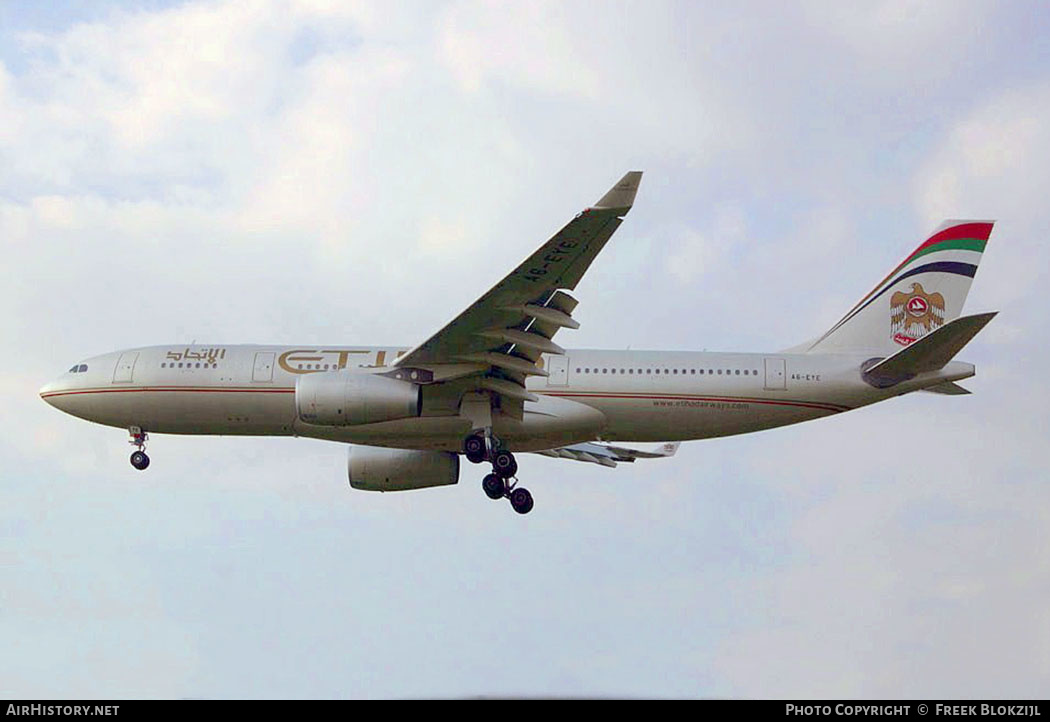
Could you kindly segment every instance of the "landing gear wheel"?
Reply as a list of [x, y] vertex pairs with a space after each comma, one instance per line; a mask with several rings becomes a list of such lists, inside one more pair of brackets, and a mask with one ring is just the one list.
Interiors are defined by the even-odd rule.
[[130, 457], [130, 462], [133, 467], [138, 470], [144, 470], [150, 465], [150, 460], [147, 454], [142, 451], [134, 451]]
[[486, 442], [484, 437], [475, 434], [467, 437], [464, 443], [464, 452], [468, 460], [472, 463], [480, 463], [485, 460], [486, 452]]
[[133, 452], [130, 457], [130, 462], [134, 468], [141, 471], [146, 469], [150, 465], [150, 460], [145, 451], [146, 442], [148, 438], [148, 434], [142, 429], [136, 426], [129, 427], [129, 432], [132, 438], [129, 443], [136, 447], [137, 451]]
[[492, 460], [493, 469], [494, 473], [505, 479], [515, 477], [519, 466], [511, 453], [507, 451], [499, 451], [494, 456]]
[[506, 481], [501, 477], [493, 473], [485, 476], [483, 480], [482, 486], [485, 493], [490, 499], [495, 500], [503, 498], [507, 495], [507, 488]]
[[514, 511], [520, 514], [527, 514], [533, 509], [534, 503], [531, 493], [525, 488], [517, 487], [510, 494], [510, 502]]

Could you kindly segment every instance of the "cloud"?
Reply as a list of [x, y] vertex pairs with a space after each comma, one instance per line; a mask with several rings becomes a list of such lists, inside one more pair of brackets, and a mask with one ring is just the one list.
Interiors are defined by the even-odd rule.
[[742, 242], [746, 229], [746, 220], [741, 208], [722, 208], [714, 220], [712, 229], [705, 233], [698, 233], [691, 229], [680, 230], [666, 240], [677, 247], [666, 256], [666, 271], [681, 283], [689, 283], [697, 281], [707, 274], [730, 254], [732, 247]]
[[455, 76], [461, 88], [468, 92], [477, 92], [485, 81], [508, 82], [545, 93], [594, 99], [599, 90], [598, 81], [588, 64], [588, 58], [578, 50], [581, 44], [570, 20], [571, 10], [561, 3], [545, 2], [522, 5], [508, 5], [496, 2], [470, 3], [459, 2], [449, 7], [444, 14], [440, 36], [440, 56]]
[[1050, 128], [1046, 119], [1050, 108], [1050, 88], [1044, 82], [1003, 91], [976, 105], [948, 128], [941, 141], [915, 175], [913, 186], [918, 212], [928, 220], [961, 217], [997, 219], [973, 293], [976, 303], [1003, 310], [996, 323], [1021, 348], [1046, 338], [1050, 327], [1037, 302], [1046, 286], [1046, 270], [1050, 255], [1043, 240], [1050, 221], [1040, 189], [1050, 184]]
[[939, 74], [953, 67], [960, 57], [970, 52], [972, 44], [979, 42], [988, 9], [987, 4], [970, 2], [903, 0], [879, 0], [857, 8], [848, 8], [838, 3], [821, 0], [811, 0], [802, 4], [806, 22], [812, 27], [843, 45], [853, 57], [863, 63], [870, 77], [896, 78], [902, 73], [917, 73], [922, 77]]
[[1046, 114], [1050, 107], [1050, 89], [1044, 84], [1004, 91], [975, 107], [969, 114], [955, 123], [917, 176], [915, 186], [922, 214], [930, 223], [962, 208], [976, 216], [993, 218], [1028, 219], [1042, 212], [1037, 203], [1040, 188], [1050, 179], [1050, 134]]

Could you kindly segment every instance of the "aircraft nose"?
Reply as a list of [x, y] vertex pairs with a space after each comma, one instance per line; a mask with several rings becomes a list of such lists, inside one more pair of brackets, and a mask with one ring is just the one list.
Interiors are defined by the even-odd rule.
[[46, 384], [39, 389], [39, 394], [42, 399], [50, 405], [55, 406], [54, 395], [58, 386], [57, 382], [53, 381]]

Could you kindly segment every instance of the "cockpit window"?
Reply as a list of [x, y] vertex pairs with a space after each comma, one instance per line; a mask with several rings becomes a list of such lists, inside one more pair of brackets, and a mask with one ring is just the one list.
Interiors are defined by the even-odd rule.
[[85, 372], [88, 370], [88, 366], [85, 364], [80, 364], [78, 368], [78, 372]]
[[69, 373], [77, 373], [79, 368], [80, 367], [76, 365], [69, 369]]

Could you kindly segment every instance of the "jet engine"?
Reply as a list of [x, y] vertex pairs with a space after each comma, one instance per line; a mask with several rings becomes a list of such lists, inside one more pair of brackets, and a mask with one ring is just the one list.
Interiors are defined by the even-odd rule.
[[422, 398], [419, 386], [408, 382], [372, 374], [341, 371], [332, 373], [316, 373], [303, 376], [297, 380], [295, 398], [298, 418], [306, 424], [322, 426], [346, 426], [375, 423], [420, 416]]
[[370, 491], [401, 491], [456, 484], [459, 476], [459, 455], [447, 452], [394, 449], [354, 445], [348, 450], [348, 477], [350, 486], [355, 489]]

